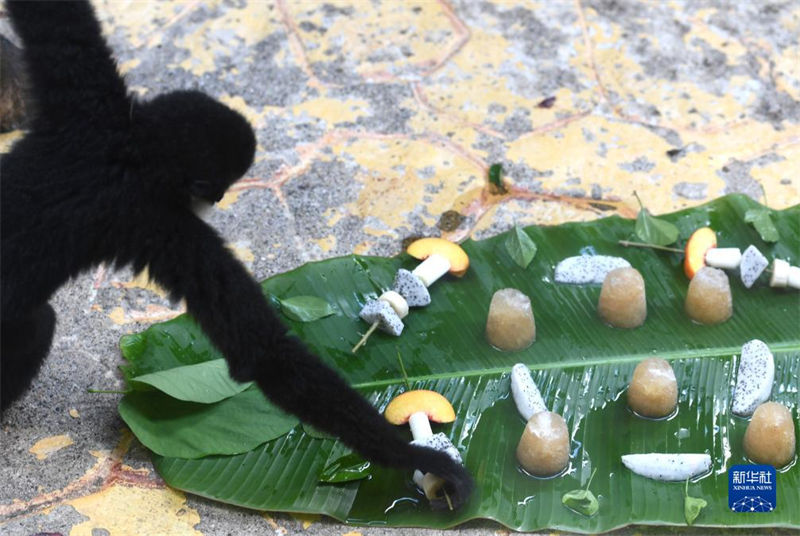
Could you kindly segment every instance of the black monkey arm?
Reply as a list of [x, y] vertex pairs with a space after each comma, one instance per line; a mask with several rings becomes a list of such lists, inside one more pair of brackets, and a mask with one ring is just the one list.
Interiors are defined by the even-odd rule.
[[172, 233], [167, 244], [160, 244], [147, 261], [151, 275], [175, 295], [186, 299], [187, 309], [228, 361], [232, 376], [240, 381], [254, 381], [274, 403], [313, 425], [333, 434], [368, 459], [380, 464], [409, 470], [418, 469], [438, 475], [448, 482], [446, 488], [454, 505], [460, 505], [469, 496], [473, 483], [466, 470], [443, 453], [409, 445], [381, 415], [334, 371], [309, 352], [299, 340], [290, 336], [263, 294], [262, 289], [225, 247], [219, 235], [193, 215], [183, 213], [183, 217], [170, 214], [158, 227]]
[[118, 73], [110, 50], [104, 40], [92, 7], [87, 1], [50, 1], [6, 0], [6, 7], [15, 30], [22, 40], [26, 65], [30, 77], [39, 126], [53, 125], [61, 127], [71, 124], [77, 113], [85, 120], [100, 122], [128, 118], [130, 104], [124, 83]]

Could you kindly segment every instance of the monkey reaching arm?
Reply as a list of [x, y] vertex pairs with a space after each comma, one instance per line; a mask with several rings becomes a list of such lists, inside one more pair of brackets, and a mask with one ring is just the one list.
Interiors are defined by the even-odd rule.
[[[200, 92], [174, 91], [144, 103], [128, 96], [89, 2], [26, 2], [10, 0], [6, 3], [13, 24], [24, 44], [37, 115], [30, 132], [2, 159], [2, 328], [3, 406], [25, 389], [48, 350], [55, 318], [47, 302], [52, 292], [72, 276], [102, 261], [131, 266], [137, 271], [149, 266], [151, 276], [178, 298], [185, 298], [188, 310], [228, 362], [232, 376], [239, 381], [255, 381], [269, 399], [287, 411], [336, 436], [367, 459], [386, 466], [433, 473], [447, 481], [445, 488], [454, 506], [462, 505], [474, 486], [466, 469], [441, 452], [407, 444], [372, 406], [286, 330], [264, 296], [259, 285], [225, 247], [220, 237], [191, 211], [192, 200], [219, 201], [226, 189], [252, 165], [256, 143], [252, 128], [242, 116]], [[29, 338], [40, 343], [23, 345]]]
[[[171, 215], [167, 228], [171, 229], [171, 236], [147, 261], [152, 276], [161, 284], [186, 299], [188, 311], [227, 359], [232, 376], [239, 381], [255, 381], [273, 402], [311, 424], [335, 435], [366, 458], [383, 465], [405, 469], [418, 469], [436, 474], [448, 481], [447, 492], [455, 505], [461, 505], [471, 490], [471, 480], [465, 469], [444, 453], [411, 445], [399, 437], [394, 428], [361, 396], [349, 387], [336, 373], [308, 351], [299, 340], [289, 335], [264, 296], [260, 287], [225, 247], [215, 232], [191, 214]], [[175, 265], [182, 265], [192, 269], [176, 271]]]

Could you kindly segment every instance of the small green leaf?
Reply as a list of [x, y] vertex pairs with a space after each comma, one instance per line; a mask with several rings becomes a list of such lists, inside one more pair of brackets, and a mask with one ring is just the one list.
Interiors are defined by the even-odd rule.
[[280, 300], [281, 309], [284, 314], [291, 319], [303, 322], [310, 322], [335, 314], [336, 310], [326, 301], [316, 296], [297, 296]]
[[535, 256], [538, 249], [536, 245], [527, 233], [519, 226], [515, 226], [513, 231], [509, 234], [504, 243], [506, 250], [512, 258], [520, 267], [524, 269], [528, 266]]
[[654, 217], [650, 213], [643, 205], [638, 195], [634, 192], [640, 208], [635, 225], [635, 235], [643, 242], [660, 246], [665, 246], [673, 243], [677, 240], [679, 233], [678, 228], [670, 222]]
[[505, 193], [506, 189], [503, 183], [502, 176], [503, 173], [502, 164], [496, 163], [490, 166], [488, 173], [488, 178], [490, 185], [492, 185], [496, 188], [498, 192]]
[[220, 401], [235, 395], [247, 389], [252, 383], [238, 383], [230, 377], [227, 364], [224, 359], [217, 359], [211, 361], [169, 369], [139, 376], [129, 380], [133, 384], [147, 384], [179, 400], [208, 404]]
[[689, 481], [688, 478], [686, 482], [685, 493], [684, 513], [688, 525], [692, 525], [693, 523], [699, 515], [703, 508], [707, 507], [707, 501], [701, 498], [688, 496], [688, 485]]
[[779, 234], [771, 218], [769, 209], [765, 208], [754, 208], [746, 210], [744, 217], [745, 221], [752, 224], [761, 237], [764, 242], [777, 242], [779, 239]]
[[327, 483], [340, 483], [363, 479], [369, 477], [371, 473], [370, 466], [370, 462], [366, 461], [360, 455], [351, 452], [332, 461], [324, 468], [319, 477], [319, 481]]
[[562, 495], [562, 504], [575, 511], [589, 517], [597, 513], [599, 509], [599, 505], [598, 501], [592, 492], [588, 489], [596, 472], [596, 467], [592, 472], [585, 489], [578, 489], [570, 491]]
[[136, 436], [147, 448], [163, 456], [193, 459], [215, 454], [229, 455], [246, 452], [263, 443], [284, 435], [297, 425], [298, 419], [271, 404], [257, 388], [253, 387], [229, 398], [213, 404], [202, 404], [177, 400], [159, 391], [141, 391], [127, 394], [121, 400], [118, 407], [121, 417]]

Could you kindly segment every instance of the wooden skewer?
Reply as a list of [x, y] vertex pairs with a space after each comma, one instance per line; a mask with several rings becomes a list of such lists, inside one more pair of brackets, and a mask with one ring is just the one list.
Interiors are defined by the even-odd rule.
[[379, 326], [379, 322], [374, 322], [371, 326], [368, 331], [364, 334], [357, 344], [351, 349], [352, 353], [356, 353], [357, 350], [367, 342], [367, 340], [371, 335]]

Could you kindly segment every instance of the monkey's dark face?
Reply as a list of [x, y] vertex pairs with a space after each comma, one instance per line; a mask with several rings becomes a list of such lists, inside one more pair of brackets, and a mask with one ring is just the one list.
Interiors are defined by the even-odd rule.
[[200, 92], [181, 91], [167, 94], [136, 107], [133, 113], [134, 128], [139, 127], [138, 138], [147, 147], [144, 158], [155, 158], [154, 166], [167, 170], [170, 190], [186, 200], [196, 198], [212, 203], [219, 201], [231, 184], [240, 178], [253, 163], [256, 141], [252, 128], [243, 116]]

